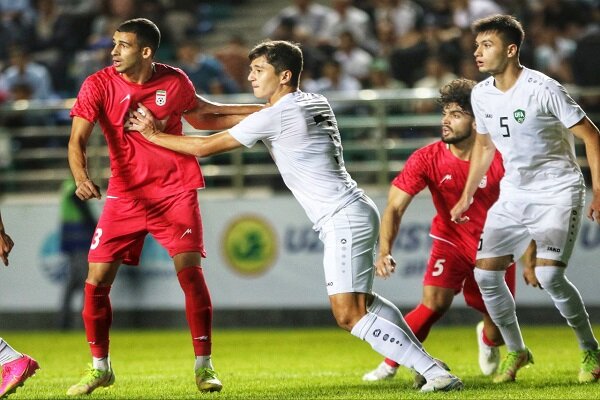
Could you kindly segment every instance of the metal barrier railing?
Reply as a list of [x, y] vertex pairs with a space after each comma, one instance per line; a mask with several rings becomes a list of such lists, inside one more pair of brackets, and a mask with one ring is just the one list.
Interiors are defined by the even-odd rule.
[[[399, 90], [366, 90], [350, 93], [330, 93], [328, 97], [336, 114], [344, 146], [344, 156], [347, 168], [360, 185], [386, 188], [393, 177], [402, 167], [405, 160], [411, 152], [439, 136], [440, 115], [435, 103], [438, 95], [437, 89], [403, 89]], [[63, 180], [70, 176], [67, 159], [67, 146], [70, 130], [68, 112], [75, 99], [48, 101], [22, 101], [4, 104], [0, 108], [0, 190], [3, 193], [37, 193], [56, 192]], [[208, 187], [220, 187], [240, 193], [259, 187], [277, 190], [284, 186], [265, 146], [258, 145], [251, 149], [238, 150], [205, 158], [200, 160]], [[105, 187], [110, 174], [106, 144], [100, 129], [96, 127], [89, 144], [87, 152], [90, 172], [94, 180]], [[570, 87], [569, 91], [576, 100], [600, 105], [600, 88], [584, 88]], [[211, 100], [229, 103], [244, 103], [257, 102], [253, 95], [210, 96]], [[583, 147], [579, 143], [578, 154], [582, 166], [586, 168], [587, 164]], [[596, 122], [600, 121], [600, 114], [597, 110], [588, 114]], [[193, 132], [192, 128], [184, 123], [184, 132]], [[8, 126], [17, 120], [19, 126]], [[52, 116], [50, 124], [45, 120]]]

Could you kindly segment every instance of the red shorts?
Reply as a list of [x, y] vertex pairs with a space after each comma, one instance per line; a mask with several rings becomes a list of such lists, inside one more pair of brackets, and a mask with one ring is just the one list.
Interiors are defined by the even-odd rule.
[[196, 189], [168, 197], [157, 199], [135, 199], [107, 198], [104, 207], [93, 236], [88, 257], [88, 262], [102, 263], [120, 260], [125, 264], [138, 265], [145, 237], [149, 233], [166, 249], [171, 257], [177, 254], [185, 252], [201, 252], [202, 258], [206, 256], [203, 241], [203, 233]]
[[[487, 313], [479, 288], [474, 278], [475, 255], [473, 251], [473, 257], [469, 257], [457, 247], [440, 240], [433, 240], [429, 261], [424, 277], [423, 282], [423, 286], [431, 286], [454, 289], [456, 295], [462, 290], [467, 305], [483, 313]], [[505, 279], [514, 298], [515, 289], [516, 268], [514, 263], [506, 270]]]

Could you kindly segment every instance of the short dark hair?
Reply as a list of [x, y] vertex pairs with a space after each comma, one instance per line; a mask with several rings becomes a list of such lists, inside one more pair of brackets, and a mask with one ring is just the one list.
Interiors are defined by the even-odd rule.
[[160, 45], [161, 37], [160, 31], [156, 24], [148, 19], [144, 18], [134, 18], [126, 21], [120, 24], [116, 31], [121, 32], [132, 33], [136, 34], [139, 44], [143, 47], [150, 47], [154, 55], [155, 54]]
[[502, 15], [499, 14], [476, 20], [472, 25], [472, 30], [475, 35], [484, 32], [497, 32], [503, 41], [505, 45], [515, 44], [519, 50], [520, 49], [525, 38], [525, 34], [521, 23], [514, 17], [510, 15]]
[[451, 103], [456, 103], [461, 107], [463, 111], [467, 112], [472, 115], [473, 113], [470, 99], [472, 90], [477, 82], [475, 81], [463, 78], [459, 78], [451, 81], [440, 89], [440, 95], [438, 102], [443, 109]]
[[259, 57], [264, 56], [269, 64], [273, 66], [277, 74], [289, 69], [293, 73], [289, 84], [295, 88], [298, 88], [301, 73], [303, 69], [303, 54], [298, 44], [292, 42], [280, 40], [266, 40], [255, 46], [249, 53], [249, 60], [252, 61]]

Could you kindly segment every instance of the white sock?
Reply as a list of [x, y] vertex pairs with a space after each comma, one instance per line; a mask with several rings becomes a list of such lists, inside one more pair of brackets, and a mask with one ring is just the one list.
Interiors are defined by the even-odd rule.
[[22, 354], [14, 350], [4, 339], [0, 338], [0, 365], [3, 365], [7, 363], [15, 360], [23, 356]]
[[580, 294], [577, 289], [567, 278], [565, 274], [565, 268], [556, 266], [535, 267], [535, 273], [538, 280], [545, 291], [549, 294], [560, 313], [567, 321], [568, 325], [573, 328], [579, 342], [579, 347], [583, 350], [594, 350], [598, 348], [598, 342], [594, 336], [584, 304]]
[[208, 356], [196, 356], [194, 369], [195, 371], [199, 369], [200, 368], [207, 368], [214, 369], [213, 366], [212, 362], [211, 355], [206, 355]]
[[487, 310], [491, 318], [499, 329], [506, 345], [508, 351], [521, 351], [525, 349], [525, 346], [516, 315], [516, 308], [514, 300], [504, 279], [505, 271], [492, 271], [474, 268], [474, 276], [482, 295]]
[[385, 298], [373, 293], [374, 299], [371, 305], [368, 307], [367, 311], [387, 320], [398, 327], [405, 332], [416, 345], [421, 348], [423, 347], [422, 343], [418, 340], [410, 328], [405, 321], [401, 312], [394, 304]]
[[110, 365], [109, 356], [101, 358], [93, 357], [93, 361], [92, 366], [95, 369], [106, 371], [110, 369]]
[[382, 355], [406, 367], [414, 369], [428, 380], [441, 376], [447, 376], [448, 372], [439, 366], [432, 357], [425, 352], [422, 348], [412, 341], [410, 337], [399, 327], [386, 319], [368, 311], [358, 322], [353, 328], [351, 334], [369, 343], [373, 349]]

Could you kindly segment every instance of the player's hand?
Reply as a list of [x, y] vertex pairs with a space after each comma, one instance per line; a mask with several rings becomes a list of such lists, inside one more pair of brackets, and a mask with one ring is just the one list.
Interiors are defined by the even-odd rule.
[[538, 287], [539, 289], [543, 289], [538, 280], [535, 274], [535, 266], [528, 265], [524, 265], [523, 272], [523, 277], [526, 284], [534, 287]]
[[390, 277], [393, 272], [394, 274], [396, 267], [396, 262], [392, 256], [389, 254], [382, 257], [378, 257], [375, 264], [375, 275], [384, 278], [384, 279]]
[[588, 209], [587, 216], [587, 218], [593, 221], [600, 225], [600, 192], [598, 193], [594, 192], [592, 200]]
[[77, 186], [75, 192], [76, 196], [80, 199], [85, 201], [94, 198], [101, 199], [101, 194], [99, 186], [95, 184], [92, 180], [88, 179], [84, 181], [77, 182]]
[[468, 209], [472, 201], [468, 199], [461, 197], [454, 207], [451, 209], [450, 213], [451, 221], [459, 224], [469, 222], [469, 217], [464, 214]]
[[148, 108], [142, 104], [138, 102], [138, 110], [132, 111], [126, 129], [130, 131], [137, 131], [152, 142], [152, 138], [165, 129], [168, 118], [163, 120], [157, 120]]
[[5, 266], [9, 266], [8, 256], [14, 245], [14, 243], [11, 237], [2, 230], [0, 233], [0, 257]]

